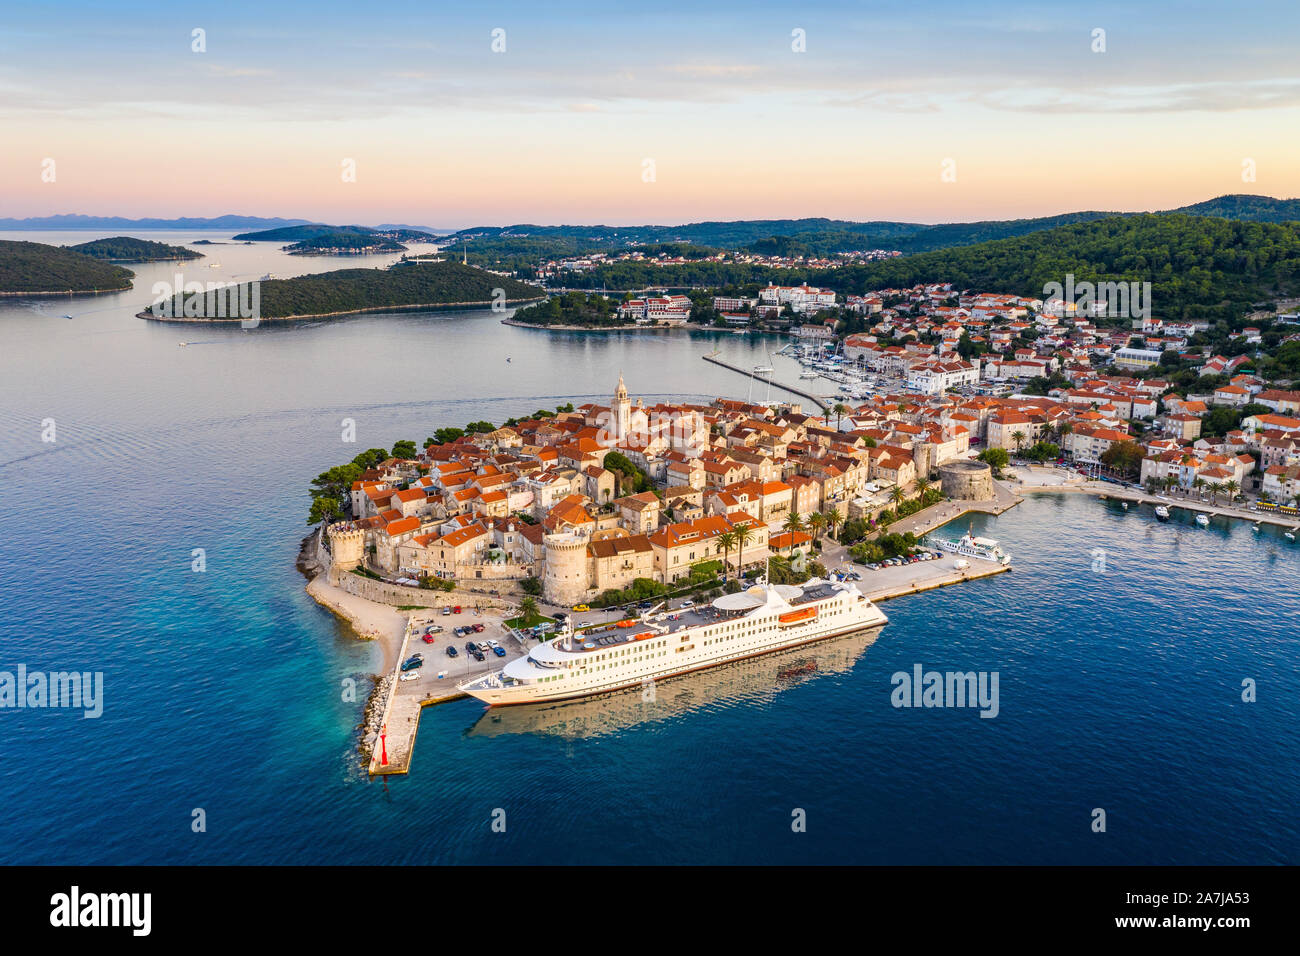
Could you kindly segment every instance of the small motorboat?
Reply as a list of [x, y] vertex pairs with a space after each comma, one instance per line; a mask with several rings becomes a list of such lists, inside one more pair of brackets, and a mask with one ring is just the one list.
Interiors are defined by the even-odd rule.
[[70, 314], [65, 314], [63, 317], [66, 319], [71, 319], [74, 317]]
[[1256, 521], [1253, 526], [1253, 530], [1256, 532], [1260, 532], [1262, 528], [1261, 522]]
[[1198, 526], [1205, 527], [1210, 524], [1209, 517], [1203, 513], [1198, 513], [1195, 518], [1195, 521]]
[[1155, 507], [1155, 514], [1158, 519], [1162, 521], [1167, 521], [1169, 518], [1169, 511], [1167, 507], [1163, 505], [1160, 505]]
[[1123, 510], [1128, 510], [1129, 506], [1128, 502], [1122, 502], [1122, 506]]
[[184, 342], [179, 342], [177, 347], [186, 347], [190, 343]]
[[1291, 531], [1287, 531], [1284, 533], [1284, 537], [1289, 540], [1292, 541], [1296, 540], [1295, 532]]

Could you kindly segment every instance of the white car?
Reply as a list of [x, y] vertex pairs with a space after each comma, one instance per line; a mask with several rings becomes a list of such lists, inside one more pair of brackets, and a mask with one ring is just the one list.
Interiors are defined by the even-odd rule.
[[500, 646], [498, 641], [494, 639], [489, 639], [486, 643], [490, 648], [494, 648]]
[[412, 670], [401, 674], [399, 678], [400, 681], [410, 681], [417, 680], [420, 676], [419, 670]]
[[694, 607], [694, 602], [691, 600], [686, 600], [681, 603], [678, 609], [689, 609]]

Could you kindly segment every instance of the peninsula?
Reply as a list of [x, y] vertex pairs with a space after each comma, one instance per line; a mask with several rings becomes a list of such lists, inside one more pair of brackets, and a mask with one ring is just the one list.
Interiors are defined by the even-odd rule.
[[[351, 269], [285, 279], [263, 280], [258, 285], [260, 319], [285, 321], [337, 317], [379, 311], [505, 306], [538, 300], [544, 293], [539, 288], [454, 262], [421, 260], [399, 262], [386, 269]], [[192, 308], [187, 316], [184, 296], [176, 296], [166, 314], [157, 314], [151, 309], [139, 313], [139, 317], [165, 321], [238, 322], [238, 317], [195, 315]], [[245, 295], [241, 301], [251, 301], [251, 296]]]
[[67, 248], [32, 242], [0, 240], [0, 296], [35, 296], [100, 293], [123, 291], [131, 288], [134, 272]]

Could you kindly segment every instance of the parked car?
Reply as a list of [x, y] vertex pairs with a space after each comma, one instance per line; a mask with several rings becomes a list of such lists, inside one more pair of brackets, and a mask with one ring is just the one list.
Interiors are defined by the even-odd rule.
[[466, 651], [472, 653], [478, 650], [476, 643], [472, 641], [467, 641], [464, 646]]
[[460, 614], [462, 611], [462, 606], [456, 605], [453, 609], [455, 614]]
[[423, 637], [423, 641], [428, 644], [434, 643], [435, 639], [432, 634], [426, 633]]
[[439, 633], [443, 631], [443, 627], [440, 625], [429, 625], [426, 629], [426, 634], [434, 634]]
[[455, 646], [450, 644], [446, 646], [446, 651], [447, 656], [452, 657], [458, 657], [458, 652]]
[[451, 614], [452, 610], [450, 606], [444, 606], [442, 610], [442, 615], [447, 616]]
[[568, 615], [562, 612], [558, 612], [553, 615], [554, 619], [558, 622], [563, 622], [568, 619]]
[[475, 650], [471, 652], [473, 657], [479, 662], [485, 661], [485, 656], [481, 651]]
[[410, 681], [418, 679], [421, 676], [417, 670], [413, 670], [403, 673], [399, 677], [399, 681]]
[[423, 660], [410, 659], [402, 663], [400, 670], [405, 672], [417, 669], [423, 666]]
[[486, 626], [482, 623], [478, 623], [473, 626], [474, 633], [482, 633]]
[[575, 612], [587, 612], [591, 610], [588, 604], [583, 604], [574, 605], [571, 609]]
[[506, 653], [505, 649], [499, 645], [497, 645], [492, 647], [492, 650], [495, 655], [499, 657], [505, 657]]
[[693, 608], [694, 604], [693, 600], [685, 600], [680, 604], [679, 608], [683, 610]]

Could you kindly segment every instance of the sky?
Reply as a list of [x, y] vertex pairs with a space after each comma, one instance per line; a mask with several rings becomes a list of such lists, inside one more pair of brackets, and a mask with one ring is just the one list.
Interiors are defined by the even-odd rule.
[[1037, 216], [1084, 209], [1168, 209], [1228, 193], [1300, 196], [1300, 2], [1167, 3], [861, 2], [472, 3], [420, 2], [53, 2], [8, 5], [0, 22], [0, 218], [75, 213], [140, 217], [257, 215], [369, 224], [395, 222], [444, 228], [521, 223], [675, 223], [717, 219], [825, 217], [940, 222]]

